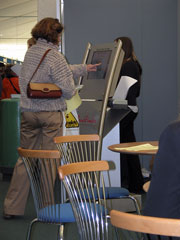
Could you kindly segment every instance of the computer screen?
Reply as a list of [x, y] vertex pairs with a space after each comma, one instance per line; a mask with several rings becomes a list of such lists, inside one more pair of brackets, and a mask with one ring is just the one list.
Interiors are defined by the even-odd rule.
[[100, 63], [102, 64], [97, 67], [97, 71], [93, 72], [88, 72], [88, 74], [84, 76], [80, 79], [80, 84], [84, 86], [83, 87], [80, 92], [80, 97], [83, 99], [96, 99], [101, 100], [104, 98], [107, 87], [108, 86], [109, 95], [111, 98], [114, 94], [114, 91], [116, 87], [123, 58], [121, 56], [121, 47], [122, 46], [118, 47], [117, 43], [111, 42], [113, 43], [106, 43], [95, 45], [88, 44], [87, 47], [84, 59], [84, 63], [87, 64], [95, 64]]
[[109, 63], [112, 52], [112, 50], [105, 50], [107, 51], [103, 50], [105, 51], [94, 51], [93, 54], [91, 62], [91, 64], [94, 64], [101, 63], [101, 65], [97, 67], [97, 71], [95, 72], [89, 72], [87, 78], [88, 79], [105, 79]]

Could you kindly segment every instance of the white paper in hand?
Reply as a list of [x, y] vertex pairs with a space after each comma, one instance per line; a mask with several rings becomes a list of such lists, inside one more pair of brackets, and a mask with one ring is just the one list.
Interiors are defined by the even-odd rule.
[[137, 82], [137, 80], [133, 78], [126, 76], [122, 76], [116, 89], [113, 97], [113, 101], [115, 99], [121, 100], [125, 100], [127, 96], [128, 91], [131, 86]]

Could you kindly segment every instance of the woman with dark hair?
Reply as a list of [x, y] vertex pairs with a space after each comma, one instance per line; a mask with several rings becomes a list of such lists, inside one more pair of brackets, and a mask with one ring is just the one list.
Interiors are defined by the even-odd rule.
[[[64, 56], [59, 51], [59, 46], [61, 39], [61, 34], [63, 30], [63, 26], [58, 19], [50, 18], [45, 18], [36, 24], [31, 33], [33, 37], [37, 42], [27, 50], [21, 70], [19, 81], [21, 93], [20, 105], [21, 113], [20, 144], [22, 148], [29, 149], [43, 149], [52, 150], [57, 148], [53, 141], [54, 137], [62, 135], [63, 117], [62, 112], [66, 110], [67, 106], [66, 103], [66, 99], [70, 99], [76, 94], [75, 80], [84, 75], [89, 71], [95, 71], [98, 65], [75, 65], [69, 66]], [[22, 160], [19, 158], [15, 166], [9, 190], [4, 202], [4, 218], [9, 219], [16, 215], [23, 215], [29, 191], [30, 185], [28, 177]], [[49, 49], [50, 49], [37, 71], [32, 80], [32, 82], [41, 83], [54, 83], [62, 90], [62, 94], [61, 98], [53, 99], [32, 99], [27, 97], [27, 86], [44, 53]]]
[[[142, 70], [141, 66], [135, 55], [132, 42], [130, 38], [126, 37], [120, 37], [114, 40], [116, 41], [121, 40], [122, 42], [122, 48], [125, 54], [121, 70], [120, 72], [119, 81], [128, 81], [129, 78], [135, 82], [128, 90], [126, 98], [130, 111], [120, 122], [120, 142], [122, 143], [131, 142], [135, 142], [136, 140], [134, 132], [134, 121], [138, 114], [137, 98], [140, 94], [141, 80]], [[121, 154], [121, 183], [122, 187], [128, 188], [130, 192], [135, 193], [142, 193], [143, 179], [140, 162], [138, 155]]]

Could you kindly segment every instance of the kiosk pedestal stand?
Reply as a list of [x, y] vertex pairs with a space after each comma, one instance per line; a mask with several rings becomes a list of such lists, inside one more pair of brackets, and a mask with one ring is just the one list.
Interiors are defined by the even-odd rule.
[[[79, 120], [80, 134], [98, 134], [100, 137], [100, 142], [98, 147], [97, 160], [101, 159], [103, 138], [107, 136], [110, 132], [130, 111], [127, 105], [127, 101], [122, 101], [122, 103], [114, 105], [109, 106], [109, 101], [114, 95], [118, 80], [123, 60], [124, 54], [123, 50], [121, 48], [122, 44], [120, 40], [117, 45], [115, 43], [92, 46], [88, 44], [86, 52], [83, 63], [89, 64], [93, 64], [101, 62], [101, 65], [98, 67], [97, 72], [92, 72], [88, 73], [87, 77], [82, 78], [80, 82], [83, 86], [79, 94], [82, 100], [81, 106], [77, 109]], [[133, 211], [134, 208], [129, 201], [125, 201], [119, 205], [119, 200], [113, 200], [113, 206], [115, 209], [127, 211]], [[141, 196], [138, 195], [137, 197], [140, 203], [141, 201]], [[120, 177], [120, 168], [118, 174]], [[120, 157], [118, 154], [118, 160]]]
[[80, 84], [84, 85], [80, 92], [80, 96], [82, 100], [82, 105], [78, 109], [79, 122], [80, 130], [80, 134], [98, 134], [100, 137], [100, 142], [98, 148], [98, 154], [97, 159], [101, 159], [102, 140], [120, 121], [123, 118], [128, 114], [129, 110], [125, 101], [121, 104], [114, 106], [109, 107], [108, 104], [109, 100], [113, 97], [117, 84], [123, 60], [124, 54], [123, 50], [121, 48], [122, 44], [120, 40], [118, 43], [103, 44], [94, 46], [88, 44], [85, 56], [83, 62], [87, 64], [92, 64], [101, 63], [96, 72], [91, 72], [85, 77], [80, 80]]

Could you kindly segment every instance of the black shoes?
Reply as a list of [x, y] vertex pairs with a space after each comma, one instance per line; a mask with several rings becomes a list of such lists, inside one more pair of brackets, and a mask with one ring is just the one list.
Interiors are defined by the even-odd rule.
[[7, 220], [9, 220], [15, 217], [14, 216], [14, 215], [7, 214], [3, 213], [3, 218]]

